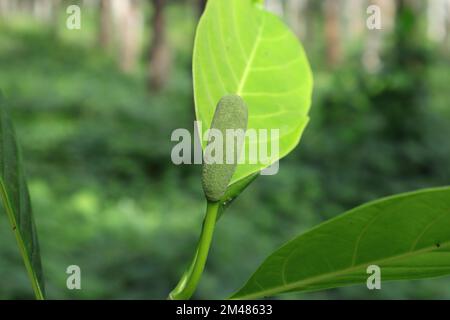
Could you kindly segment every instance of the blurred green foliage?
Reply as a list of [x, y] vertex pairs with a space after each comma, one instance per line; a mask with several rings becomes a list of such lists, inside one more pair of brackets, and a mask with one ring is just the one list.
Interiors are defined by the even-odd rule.
[[[169, 38], [174, 60], [168, 87], [160, 93], [148, 93], [145, 84], [145, 58], [138, 72], [128, 75], [119, 71], [114, 56], [95, 47], [95, 23], [89, 21], [81, 31], [69, 31], [62, 26], [55, 29], [28, 19], [16, 18], [0, 24], [0, 85], [9, 103], [23, 151], [39, 234], [49, 298], [163, 299], [176, 283], [191, 257], [200, 228], [204, 209], [199, 166], [174, 166], [170, 160], [172, 129], [183, 127], [192, 130], [194, 118], [190, 64], [196, 14], [179, 3], [168, 7]], [[196, 298], [222, 298], [228, 296], [241, 285], [269, 253], [301, 232], [360, 203], [394, 193], [425, 187], [448, 185], [450, 177], [450, 162], [449, 55], [432, 47], [416, 31], [404, 29], [415, 22], [400, 20], [399, 27], [386, 42], [382, 55], [383, 69], [372, 75], [361, 66], [361, 42], [334, 71], [326, 67], [321, 45], [304, 43], [313, 66], [316, 85], [310, 124], [298, 149], [281, 162], [279, 175], [258, 178], [229, 209], [218, 225], [209, 261]], [[450, 278], [408, 283], [384, 284], [380, 292], [369, 291], [363, 286], [302, 295], [288, 295], [283, 298], [450, 298]], [[0, 298], [32, 298], [32, 292], [13, 237], [5, 216], [0, 216]], [[80, 265], [82, 272], [82, 291], [71, 291], [66, 288], [66, 267], [73, 264]]]

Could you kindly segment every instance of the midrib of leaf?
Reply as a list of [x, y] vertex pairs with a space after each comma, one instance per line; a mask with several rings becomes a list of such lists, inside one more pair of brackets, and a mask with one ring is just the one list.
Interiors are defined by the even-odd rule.
[[233, 6], [233, 10], [231, 11], [232, 17], [233, 26], [235, 37], [236, 35], [236, 40], [238, 44], [244, 60], [246, 60], [248, 59], [246, 50], [245, 50], [240, 37], [239, 34], [237, 26], [237, 21], [236, 6]]
[[[223, 32], [223, 27], [221, 22], [221, 18], [222, 16], [218, 10], [216, 9], [219, 33], [220, 40], [221, 44], [225, 51], [226, 47]], [[231, 72], [234, 82], [238, 82], [237, 76], [229, 58], [229, 57], [226, 53], [225, 56], [226, 63]]]
[[[270, 289], [259, 291], [259, 292], [241, 296], [231, 299], [253, 299], [267, 296], [271, 296], [280, 293], [285, 292], [299, 288], [313, 283], [349, 273], [356, 271], [359, 269], [372, 264], [379, 265], [385, 263], [412, 257], [425, 253], [436, 251], [440, 251], [450, 246], [450, 241], [442, 243], [438, 249], [434, 246], [429, 246], [413, 252], [410, 251], [406, 253], [399, 255], [381, 259], [377, 260], [369, 261], [345, 269], [316, 276], [305, 279], [281, 286], [278, 286]], [[258, 285], [263, 288], [259, 283]]]
[[30, 256], [27, 250], [22, 237], [20, 233], [14, 213], [5, 186], [3, 179], [0, 176], [0, 192], [3, 202], [5, 210], [9, 219], [18, 243], [19, 249], [21, 254], [28, 274], [32, 284], [33, 289], [37, 299], [42, 300], [44, 299], [44, 296], [35, 272], [32, 266], [29, 258]]
[[262, 20], [258, 29], [258, 33], [254, 43], [248, 59], [242, 76], [239, 83], [236, 95], [242, 96], [243, 92], [243, 89], [246, 83], [251, 70], [251, 67], [254, 61], [254, 59], [262, 38], [262, 33], [265, 23], [265, 19], [266, 15], [264, 13], [262, 16]]

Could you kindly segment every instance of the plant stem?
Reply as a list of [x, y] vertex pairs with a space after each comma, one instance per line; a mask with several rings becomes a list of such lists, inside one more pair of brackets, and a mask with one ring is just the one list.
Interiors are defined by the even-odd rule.
[[220, 207], [220, 202], [212, 202], [208, 201], [207, 204], [206, 212], [200, 237], [197, 247], [197, 249], [192, 262], [190, 266], [184, 274], [175, 288], [169, 295], [168, 299], [173, 300], [186, 300], [191, 298], [196, 289], [204, 269], [212, 240], [217, 217], [218, 211]]

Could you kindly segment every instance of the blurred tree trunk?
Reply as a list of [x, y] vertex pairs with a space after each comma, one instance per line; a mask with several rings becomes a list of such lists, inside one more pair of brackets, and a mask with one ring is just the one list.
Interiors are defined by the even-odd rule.
[[26, 13], [32, 14], [33, 12], [33, 8], [34, 4], [33, 1], [20, 1], [18, 2], [19, 6], [21, 12]]
[[149, 55], [149, 70], [148, 87], [150, 91], [158, 91], [164, 88], [168, 80], [170, 69], [170, 52], [166, 37], [166, 24], [164, 14], [164, 9], [166, 4], [166, 0], [151, 0], [153, 7], [153, 17], [151, 22], [152, 30], [152, 40]]
[[318, 50], [322, 51], [321, 44], [317, 39], [319, 38], [323, 38], [322, 34], [318, 34], [322, 31], [318, 28], [319, 24], [316, 22], [320, 20], [320, 27], [322, 24], [322, 8], [321, 4], [317, 1], [308, 1], [305, 8], [305, 17], [306, 29], [307, 31], [304, 38], [305, 43], [309, 43], [309, 47], [312, 52], [317, 52]]
[[59, 24], [59, 15], [61, 7], [61, 0], [53, 0], [51, 1], [52, 11], [52, 15], [51, 19], [52, 29], [54, 33], [57, 33], [57, 31]]
[[[283, 2], [279, 0], [266, 0], [266, 8], [270, 11], [279, 16], [283, 18], [284, 14]], [[297, 1], [299, 0], [295, 0]]]
[[10, 8], [10, 1], [8, 0], [0, 0], [0, 16], [5, 17], [6, 17], [8, 12], [9, 12]]
[[120, 33], [121, 37], [120, 42], [120, 66], [123, 71], [130, 72], [135, 68], [138, 56], [139, 40], [140, 13], [139, 2], [138, 0], [121, 0], [123, 7], [120, 20]]
[[386, 0], [371, 0], [370, 3], [379, 7], [381, 12], [381, 26], [382, 30], [367, 30], [367, 36], [365, 40], [365, 44], [362, 61], [365, 68], [368, 72], [373, 73], [377, 72], [382, 66], [381, 53], [383, 45], [383, 36], [392, 32], [394, 28], [396, 20], [396, 3], [400, 3], [398, 1]]
[[[383, 115], [387, 118], [384, 134], [390, 138], [399, 142], [412, 140], [419, 141], [423, 138], [422, 132], [424, 117], [423, 113], [427, 98], [427, 84], [424, 75], [432, 57], [426, 47], [426, 30], [421, 26], [420, 14], [425, 8], [425, 2], [410, 0], [398, 0], [393, 38], [393, 47], [383, 55], [384, 73], [390, 76], [385, 76], [387, 99], [376, 104]], [[399, 86], [394, 81], [401, 75], [408, 75], [407, 80]]]
[[199, 15], [201, 15], [205, 9], [206, 7], [207, 0], [197, 0], [198, 4], [198, 9]]
[[308, 0], [287, 0], [286, 5], [286, 11], [287, 19], [294, 32], [300, 39], [305, 39], [307, 32], [307, 24], [305, 11], [308, 5]]
[[443, 43], [447, 35], [447, 27], [449, 10], [450, 2], [449, 0], [436, 0], [432, 1], [429, 1], [427, 5], [428, 6], [427, 10], [428, 16], [427, 22], [428, 26], [428, 36], [432, 41]]
[[340, 27], [340, 10], [341, 0], [324, 0], [325, 26], [325, 37], [326, 49], [327, 61], [328, 65], [333, 66], [337, 65], [341, 59], [341, 41], [340, 36], [341, 32]]
[[52, 16], [52, 4], [53, 0], [35, 0], [32, 2], [33, 8], [33, 16], [39, 20], [49, 23], [51, 22]]
[[16, 0], [7, 0], [5, 5], [7, 9], [6, 10], [7, 13], [10, 13], [17, 12], [18, 8], [18, 1]]
[[447, 51], [450, 51], [450, 0], [447, 0], [447, 18], [446, 29], [446, 33], [445, 46]]
[[363, 34], [366, 29], [366, 10], [368, 5], [366, 0], [345, 0], [344, 8], [345, 24], [345, 28], [344, 37], [346, 38], [346, 42], [351, 42], [359, 39]]
[[111, 0], [100, 0], [100, 24], [99, 33], [98, 37], [99, 37], [98, 41], [101, 47], [105, 49], [109, 48], [111, 44], [111, 31], [113, 26], [112, 21]]

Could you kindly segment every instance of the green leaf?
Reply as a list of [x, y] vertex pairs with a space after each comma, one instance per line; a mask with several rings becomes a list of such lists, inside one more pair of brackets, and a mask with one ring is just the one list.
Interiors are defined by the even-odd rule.
[[242, 289], [231, 297], [237, 299], [250, 299], [297, 291], [311, 291], [356, 284], [365, 283], [369, 276], [366, 271], [368, 266], [375, 265], [381, 267], [381, 281], [406, 280], [450, 275], [450, 186], [402, 194], [378, 200], [361, 206], [326, 222], [290, 241], [267, 258]]
[[25, 266], [30, 278], [35, 295], [37, 299], [44, 299], [45, 290], [36, 228], [32, 213], [27, 184], [21, 163], [21, 155], [15, 137], [14, 129], [5, 109], [0, 100], [0, 192], [2, 203], [16, 237], [20, 251], [24, 261]]
[[[288, 154], [298, 143], [307, 123], [312, 91], [312, 76], [306, 56], [297, 38], [283, 23], [279, 18], [261, 8], [260, 1], [248, 0], [209, 0], [205, 11], [199, 23], [195, 42], [193, 64], [195, 103], [197, 120], [202, 122], [202, 136], [210, 126], [216, 105], [221, 98], [228, 94], [237, 94], [243, 98], [249, 109], [248, 129], [280, 129], [279, 154], [271, 159], [269, 163], [249, 163], [239, 164], [230, 182], [231, 185], [259, 171]], [[267, 146], [270, 151], [273, 141], [269, 139], [247, 142], [244, 150], [247, 155], [251, 146]]]
[[220, 219], [220, 218], [225, 211], [243, 191], [259, 176], [259, 173], [255, 173], [239, 181], [228, 187], [228, 188], [225, 194], [220, 201], [221, 203], [218, 215], [217, 220]]

